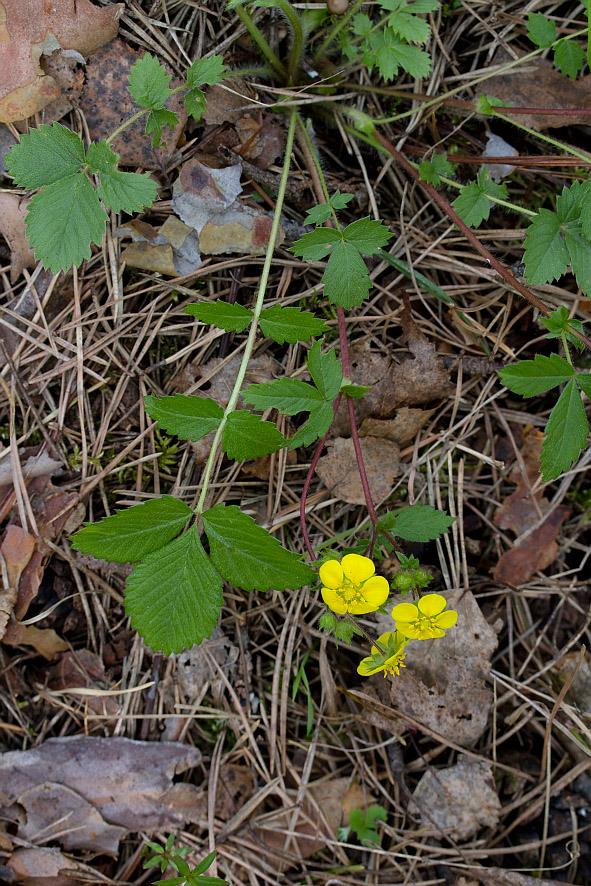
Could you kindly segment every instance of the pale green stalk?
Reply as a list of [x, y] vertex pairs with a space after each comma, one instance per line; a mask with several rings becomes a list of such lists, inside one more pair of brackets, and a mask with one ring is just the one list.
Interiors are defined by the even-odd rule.
[[[582, 153], [571, 147], [553, 138], [524, 125], [518, 122], [512, 117], [499, 113], [495, 109], [494, 116], [528, 133], [533, 137], [550, 144], [580, 159], [587, 165], [591, 159], [591, 154]], [[568, 123], [568, 118], [565, 118], [565, 123]], [[507, 161], [510, 162], [510, 157]]]
[[249, 13], [243, 6], [239, 5], [234, 10], [261, 52], [280, 76], [285, 77], [286, 73], [285, 67], [272, 49]]
[[248, 337], [233, 389], [222, 419], [216, 431], [207, 462], [204, 471], [200, 496], [196, 508], [196, 514], [202, 514], [217, 452], [228, 416], [234, 411], [244, 380], [248, 363], [253, 352], [258, 326], [259, 318], [262, 310], [280, 223], [280, 217], [285, 196], [291, 160], [297, 116], [295, 109], [290, 115], [285, 151], [284, 163], [278, 191], [270, 236], [261, 276]]
[[326, 202], [329, 205], [336, 229], [340, 234], [341, 228], [338, 218], [334, 209], [330, 203], [330, 197], [321, 165], [315, 148], [303, 120], [298, 115], [298, 122], [311, 158], [317, 171], [319, 179]]
[[299, 16], [288, 0], [276, 0], [277, 6], [281, 10], [288, 20], [291, 26], [293, 34], [293, 42], [291, 47], [288, 72], [289, 76], [289, 82], [293, 84], [297, 84], [300, 62], [303, 54], [304, 44], [304, 36]]

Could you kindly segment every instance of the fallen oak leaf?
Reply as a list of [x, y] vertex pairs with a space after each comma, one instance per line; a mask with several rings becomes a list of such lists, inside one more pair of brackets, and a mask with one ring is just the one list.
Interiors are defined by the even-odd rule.
[[15, 282], [25, 268], [33, 268], [36, 264], [34, 254], [26, 236], [25, 219], [28, 209], [29, 201], [9, 192], [2, 192], [0, 196], [0, 233], [7, 241], [11, 251], [10, 276], [11, 283]]

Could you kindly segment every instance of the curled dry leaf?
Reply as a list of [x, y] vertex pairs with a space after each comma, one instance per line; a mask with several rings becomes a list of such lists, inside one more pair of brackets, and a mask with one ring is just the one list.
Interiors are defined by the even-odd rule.
[[0, 121], [9, 122], [21, 120], [33, 115], [61, 95], [60, 88], [53, 76], [43, 70], [40, 61], [42, 53], [50, 54], [58, 49], [67, 54], [85, 58], [117, 35], [118, 22], [124, 7], [122, 2], [103, 8], [97, 7], [87, 0], [78, 0], [74, 6], [70, 0], [54, 0], [50, 3], [40, 0], [0, 0]]
[[[517, 463], [510, 474], [509, 480], [517, 484], [516, 490], [508, 496], [495, 516], [495, 524], [503, 529], [512, 529], [518, 536], [538, 523], [541, 515], [549, 511], [550, 504], [540, 491], [531, 493], [532, 488], [539, 475], [543, 433], [533, 428], [524, 438], [521, 455], [524, 472]], [[494, 577], [497, 582], [516, 586], [526, 583], [538, 571], [545, 569], [552, 564], [558, 555], [559, 547], [556, 539], [561, 526], [570, 513], [569, 509], [562, 505], [552, 509], [540, 525], [520, 544], [502, 554], [494, 570]]]
[[0, 588], [0, 640], [4, 637], [9, 620], [16, 602], [19, 581], [21, 575], [31, 558], [35, 549], [35, 539], [21, 527], [16, 524], [10, 524], [7, 528], [0, 549], [6, 568], [9, 586]]
[[41, 655], [48, 660], [55, 658], [55, 656], [69, 648], [68, 644], [52, 629], [40, 629], [33, 625], [25, 625], [18, 622], [11, 622], [7, 627], [4, 635], [3, 642], [10, 645], [17, 646], [23, 645], [32, 647]]
[[[96, 141], [106, 138], [125, 120], [139, 110], [127, 88], [130, 68], [144, 53], [135, 51], [119, 38], [97, 51], [86, 68], [86, 82], [79, 102], [87, 121], [91, 139]], [[172, 131], [167, 127], [163, 127], [162, 136], [164, 147], [153, 148], [151, 138], [145, 135], [145, 117], [136, 121], [116, 137], [111, 146], [120, 156], [120, 164], [160, 169], [176, 147], [187, 120], [183, 96], [178, 94], [171, 97], [166, 104], [167, 109], [177, 114], [179, 122]], [[179, 81], [172, 80], [171, 88], [181, 85]]]
[[388, 439], [401, 446], [411, 443], [419, 432], [436, 411], [435, 409], [426, 410], [418, 408], [404, 407], [398, 409], [393, 419], [380, 419], [368, 418], [363, 421], [358, 431], [361, 437], [370, 436]]
[[26, 236], [25, 219], [28, 209], [29, 201], [11, 193], [5, 192], [0, 194], [0, 232], [6, 239], [11, 251], [10, 276], [11, 283], [15, 282], [25, 268], [33, 268], [36, 263], [33, 251], [30, 247]]
[[17, 881], [28, 886], [71, 886], [82, 873], [75, 860], [66, 856], [57, 848], [36, 847], [16, 849], [5, 865], [13, 872]]
[[[385, 681], [376, 677], [370, 678], [382, 703], [424, 724], [443, 737], [466, 746], [474, 744], [486, 728], [492, 701], [492, 693], [486, 682], [490, 671], [492, 655], [497, 645], [496, 633], [484, 618], [472, 591], [453, 591], [439, 590], [448, 602], [448, 606], [458, 612], [458, 623], [442, 638], [409, 643], [404, 667], [395, 679]], [[392, 619], [388, 616], [378, 616], [379, 633], [392, 629]], [[394, 603], [401, 602], [406, 598], [400, 597]]]
[[[86, 649], [82, 649], [75, 652], [69, 651], [62, 655], [56, 666], [48, 687], [55, 691], [62, 691], [74, 688], [84, 688], [111, 689], [112, 687], [108, 682], [101, 659], [94, 653]], [[84, 702], [91, 709], [103, 717], [108, 716], [115, 718], [120, 712], [120, 705], [116, 697], [98, 694], [84, 696]]]
[[482, 827], [496, 827], [499, 821], [501, 806], [494, 784], [491, 762], [474, 760], [460, 754], [457, 764], [445, 770], [428, 770], [421, 779], [413, 794], [413, 800], [409, 804], [409, 812], [420, 815], [422, 827], [431, 829], [438, 838], [442, 831], [453, 839], [464, 841], [469, 839]]
[[[352, 439], [339, 437], [327, 443], [328, 453], [319, 460], [316, 473], [331, 492], [341, 500], [353, 504], [365, 504], [365, 499]], [[391, 491], [393, 482], [399, 470], [399, 447], [388, 439], [366, 436], [360, 442], [372, 498], [377, 502], [387, 497]]]
[[[68, 802], [80, 797], [80, 815], [83, 821], [88, 814], [88, 805], [94, 808], [106, 823], [130, 831], [144, 831], [166, 830], [199, 820], [206, 812], [197, 788], [190, 783], [172, 783], [181, 773], [200, 764], [202, 754], [192, 746], [168, 742], [143, 742], [120, 737], [99, 737], [75, 736], [50, 739], [34, 749], [0, 754], [0, 788], [12, 806], [25, 793], [39, 788], [48, 782], [69, 789]], [[52, 827], [56, 819], [49, 804], [45, 826]], [[43, 830], [44, 824], [38, 819], [39, 831]], [[110, 830], [110, 838], [116, 833]]]

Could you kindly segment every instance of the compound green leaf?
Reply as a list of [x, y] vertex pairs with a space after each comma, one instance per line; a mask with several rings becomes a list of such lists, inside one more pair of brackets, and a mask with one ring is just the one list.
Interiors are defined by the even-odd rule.
[[341, 361], [337, 359], [335, 350], [331, 349], [325, 353], [322, 353], [320, 342], [315, 342], [310, 349], [307, 360], [308, 369], [315, 385], [326, 400], [333, 400], [337, 395], [340, 389], [342, 381], [342, 366]]
[[213, 85], [219, 82], [223, 79], [226, 69], [221, 55], [214, 55], [195, 61], [189, 68], [187, 72], [187, 81], [190, 87], [199, 87], [205, 84]]
[[148, 554], [163, 547], [177, 535], [193, 515], [193, 511], [185, 502], [168, 495], [164, 495], [120, 511], [96, 523], [87, 523], [72, 538], [72, 548], [100, 559], [119, 563], [136, 562]]
[[331, 403], [325, 401], [322, 402], [310, 412], [309, 420], [289, 439], [288, 444], [291, 449], [295, 449], [308, 446], [326, 434], [334, 418], [334, 410]]
[[180, 121], [176, 113], [163, 108], [150, 110], [146, 121], [145, 132], [148, 135], [153, 133], [152, 143], [152, 147], [157, 147], [162, 144], [162, 128], [168, 126], [171, 132]]
[[73, 265], [78, 265], [91, 255], [90, 243], [100, 245], [105, 231], [107, 216], [90, 181], [82, 173], [74, 173], [45, 187], [32, 198], [26, 220], [27, 234], [30, 245], [34, 248], [36, 258], [54, 273], [67, 270]]
[[52, 125], [43, 124], [37, 129], [32, 129], [27, 133], [21, 135], [19, 144], [13, 146], [6, 156], [5, 161], [9, 172], [19, 186], [32, 190], [56, 182], [77, 172], [85, 161], [85, 151], [81, 139], [73, 132], [56, 122]]
[[211, 324], [228, 332], [242, 332], [250, 325], [253, 315], [252, 311], [237, 303], [231, 304], [219, 299], [214, 303], [204, 302], [197, 304], [190, 304], [185, 307], [184, 311], [205, 323]]
[[[428, 40], [430, 32], [430, 25], [423, 19], [417, 17], [416, 15], [410, 14], [404, 9], [394, 12], [388, 17], [388, 26], [398, 35], [411, 43], [424, 43]], [[385, 8], [389, 8], [386, 4]]]
[[334, 194], [330, 198], [330, 205], [336, 210], [342, 209], [346, 207], [349, 202], [354, 198], [354, 194], [350, 193], [343, 193], [337, 189]]
[[224, 414], [223, 409], [210, 398], [204, 398], [179, 394], [157, 398], [151, 394], [145, 397], [145, 405], [147, 413], [152, 419], [156, 420], [163, 429], [182, 438], [195, 442], [217, 428]]
[[261, 411], [271, 408], [277, 409], [280, 414], [295, 415], [301, 411], [314, 411], [323, 400], [322, 394], [314, 387], [297, 379], [282, 378], [272, 382], [257, 384], [252, 384], [242, 392], [243, 400]]
[[388, 243], [392, 236], [387, 227], [379, 220], [374, 220], [367, 217], [358, 220], [352, 223], [345, 228], [343, 232], [343, 238], [346, 242], [351, 244], [361, 253], [365, 255], [371, 256]]
[[341, 241], [335, 247], [329, 259], [322, 279], [325, 288], [324, 292], [329, 301], [348, 310], [356, 306], [360, 306], [369, 293], [371, 285], [367, 267], [357, 248], [352, 243]]
[[142, 108], [161, 109], [172, 93], [169, 87], [171, 76], [156, 58], [147, 51], [131, 68], [129, 76], [129, 90], [136, 103]]
[[575, 371], [568, 361], [557, 354], [553, 354], [548, 357], [543, 355], [537, 354], [533, 360], [522, 361], [516, 364], [508, 366], [498, 372], [500, 378], [504, 385], [514, 392], [525, 397], [529, 397], [537, 395], [552, 389], [572, 378]]
[[331, 217], [331, 208], [329, 204], [321, 204], [316, 206], [315, 206], [308, 210], [305, 220], [305, 225], [322, 225]]
[[591, 243], [579, 234], [574, 232], [567, 228], [564, 232], [565, 244], [569, 254], [572, 271], [575, 277], [577, 284], [585, 295], [591, 295]]
[[421, 180], [425, 181], [435, 186], [439, 185], [441, 180], [441, 176], [450, 177], [454, 172], [454, 166], [448, 161], [446, 152], [439, 154], [434, 154], [430, 160], [423, 161], [419, 167], [419, 173]]
[[542, 477], [544, 481], [556, 479], [561, 472], [568, 470], [586, 444], [589, 429], [581, 396], [574, 379], [571, 379], [565, 387], [551, 414], [545, 429], [545, 436], [542, 449], [541, 462]]
[[313, 313], [304, 311], [295, 307], [284, 307], [276, 305], [263, 310], [260, 316], [259, 324], [263, 334], [280, 344], [287, 342], [291, 344], [301, 341], [308, 341], [315, 336], [321, 335], [329, 329], [327, 325], [323, 320], [316, 317]]
[[436, 539], [442, 534], [446, 533], [454, 522], [453, 518], [443, 511], [436, 509], [429, 505], [410, 505], [395, 511], [388, 512], [378, 521], [378, 530], [382, 528], [406, 540], [418, 542], [425, 542]]
[[107, 207], [116, 212], [124, 210], [130, 213], [139, 211], [146, 206], [151, 206], [156, 198], [157, 186], [148, 173], [144, 174], [128, 173], [117, 170], [116, 166], [119, 160], [119, 155], [110, 148], [105, 140], [89, 145], [86, 158], [92, 172], [100, 174], [100, 184], [97, 193]]
[[248, 516], [240, 512], [239, 507], [220, 504], [202, 514], [204, 529], [210, 544], [211, 560], [224, 579], [236, 587], [246, 590], [273, 590], [298, 589], [316, 580], [317, 573], [299, 560], [297, 555], [287, 550], [263, 528], [259, 526]]
[[579, 349], [583, 349], [584, 345], [578, 337], [574, 334], [573, 330], [576, 330], [582, 334], [584, 333], [583, 323], [577, 319], [573, 318], [569, 318], [569, 312], [564, 305], [560, 305], [559, 307], [550, 313], [548, 317], [541, 317], [540, 322], [545, 326], [548, 331], [546, 338], [562, 338], [563, 332], [569, 342]]
[[527, 21], [528, 33], [530, 40], [540, 47], [545, 48], [550, 46], [557, 39], [557, 32], [556, 23], [552, 20], [548, 18], [542, 13], [529, 12]]
[[206, 101], [204, 92], [201, 89], [195, 88], [186, 92], [184, 100], [187, 114], [193, 117], [196, 121], [200, 120], [206, 109]]
[[526, 266], [526, 276], [528, 282], [535, 285], [549, 282], [560, 277], [566, 272], [568, 265], [568, 254], [565, 243], [561, 235], [560, 221], [556, 213], [546, 209], [541, 209], [528, 228], [525, 243], [524, 261]]
[[562, 73], [575, 80], [578, 74], [584, 66], [586, 56], [580, 45], [576, 41], [562, 39], [557, 44], [555, 48], [554, 60], [556, 67], [560, 69]]
[[285, 439], [274, 423], [262, 420], [260, 417], [245, 410], [238, 410], [231, 413], [228, 417], [222, 435], [222, 450], [231, 458], [240, 461], [266, 455], [276, 451], [286, 445]]
[[591, 374], [587, 373], [578, 373], [575, 377], [576, 382], [586, 395], [591, 400]]
[[307, 233], [299, 240], [295, 242], [291, 250], [295, 255], [300, 257], [307, 261], [317, 261], [326, 257], [337, 242], [341, 240], [341, 235], [335, 229], [324, 227], [320, 227], [311, 232]]
[[135, 566], [128, 580], [125, 595], [125, 608], [133, 626], [155, 652], [160, 651], [167, 655], [178, 653], [209, 637], [218, 620], [223, 602], [222, 581], [204, 550], [194, 525], [186, 533], [149, 555]]
[[341, 392], [346, 395], [355, 399], [359, 399], [363, 398], [365, 394], [372, 387], [369, 385], [365, 386], [361, 385], [349, 384], [345, 384], [341, 386]]

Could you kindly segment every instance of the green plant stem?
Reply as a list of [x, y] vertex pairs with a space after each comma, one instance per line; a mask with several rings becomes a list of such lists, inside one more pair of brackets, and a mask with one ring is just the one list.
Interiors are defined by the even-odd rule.
[[217, 428], [203, 475], [202, 488], [196, 508], [196, 514], [202, 514], [217, 452], [228, 416], [234, 411], [244, 380], [248, 363], [253, 352], [258, 326], [258, 322], [263, 306], [280, 223], [281, 212], [285, 196], [291, 160], [297, 118], [297, 114], [294, 109], [290, 115], [282, 174], [279, 186], [271, 230], [258, 290], [248, 337], [234, 386], [220, 424]]
[[573, 363], [567, 341], [566, 332], [562, 330], [561, 337], [565, 354], [565, 357], [571, 366], [573, 368]]
[[352, 7], [344, 15], [340, 17], [336, 24], [331, 28], [318, 50], [314, 53], [313, 60], [315, 64], [321, 61], [327, 49], [329, 48], [343, 28], [348, 24], [352, 17], [360, 8], [363, 4], [364, 0], [356, 0]]
[[249, 13], [244, 7], [239, 5], [234, 10], [261, 52], [277, 73], [284, 79], [287, 75], [286, 68], [274, 52]]
[[153, 109], [147, 108], [146, 109], [142, 109], [135, 113], [116, 128], [113, 133], [105, 139], [106, 144], [110, 145], [113, 140], [128, 127], [143, 116], [151, 111]]
[[551, 137], [543, 134], [531, 128], [504, 114], [494, 111], [494, 117], [510, 124], [526, 132], [533, 137], [555, 146], [576, 157], [581, 160], [587, 165], [591, 159], [591, 155], [582, 153], [571, 147]]
[[305, 142], [306, 148], [306, 155], [313, 163], [317, 173], [319, 182], [326, 202], [329, 205], [336, 230], [340, 233], [342, 230], [336, 212], [330, 202], [330, 198], [324, 175], [322, 169], [318, 156], [306, 127], [305, 123], [298, 114], [298, 123], [300, 128], [300, 132]]
[[304, 48], [304, 36], [299, 15], [288, 0], [276, 0], [277, 6], [281, 10], [288, 20], [291, 27], [293, 40], [290, 52], [288, 70], [289, 84], [293, 85], [297, 85], [299, 79], [300, 65]]

